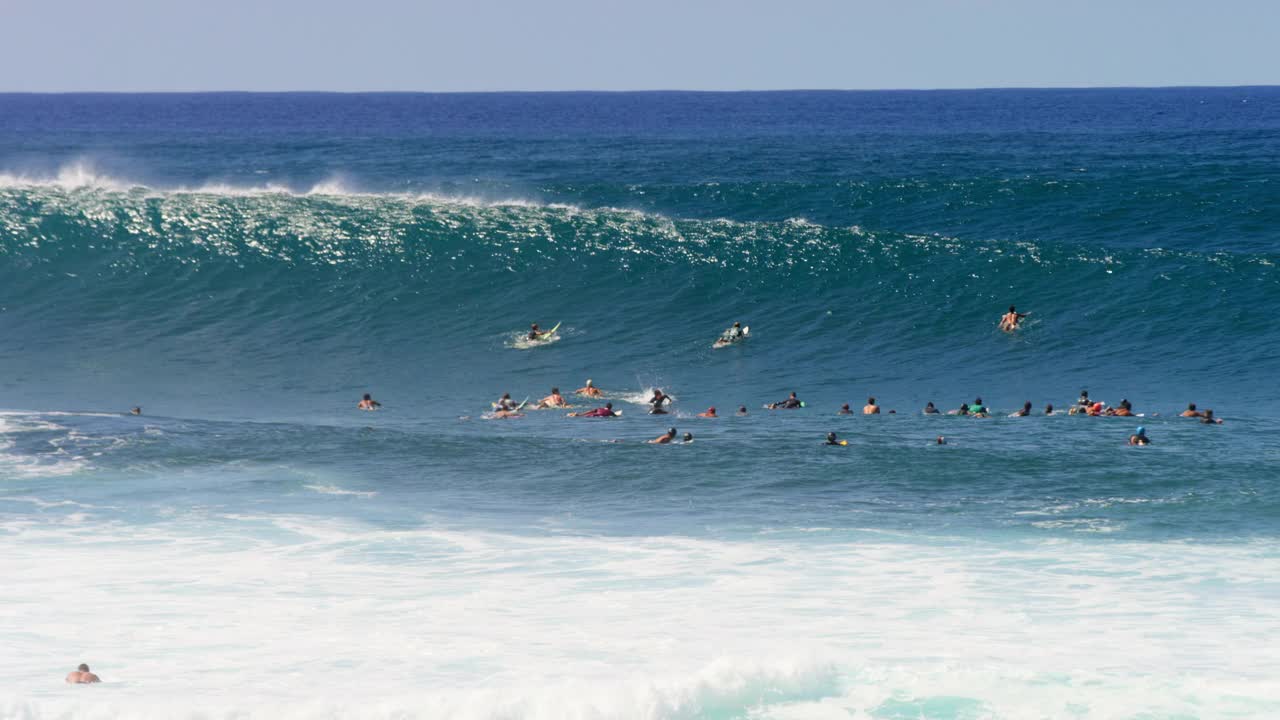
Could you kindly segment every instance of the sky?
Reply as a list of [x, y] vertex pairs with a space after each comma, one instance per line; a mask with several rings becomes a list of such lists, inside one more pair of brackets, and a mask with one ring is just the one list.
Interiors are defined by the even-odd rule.
[[842, 89], [1280, 84], [1280, 0], [789, 0], [506, 0], [0, 0], [0, 92], [285, 90], [390, 91]]

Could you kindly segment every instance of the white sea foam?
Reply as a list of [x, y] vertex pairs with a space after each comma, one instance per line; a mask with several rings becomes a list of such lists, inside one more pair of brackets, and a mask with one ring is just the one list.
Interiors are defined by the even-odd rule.
[[[1274, 717], [1280, 708], [1280, 660], [1270, 641], [1280, 632], [1280, 559], [1268, 543], [1223, 545], [1072, 542], [928, 544], [812, 541], [766, 536], [740, 541], [663, 537], [517, 536], [430, 526], [391, 530], [299, 517], [260, 514], [174, 520], [172, 525], [4, 522], [0, 574], [6, 578], [0, 622], [0, 717], [475, 718], [1171, 717]], [[59, 678], [78, 662], [89, 662], [107, 681], [100, 688], [68, 688]]]
[[[578, 206], [562, 203], [547, 203], [521, 198], [489, 197], [422, 192], [373, 192], [356, 189], [342, 177], [332, 177], [305, 187], [298, 187], [276, 182], [246, 185], [221, 182], [208, 182], [192, 185], [155, 186], [142, 182], [101, 173], [90, 163], [82, 161], [66, 165], [53, 174], [0, 172], [0, 189], [51, 188], [66, 191], [99, 191], [115, 193], [139, 192], [148, 195], [203, 195], [237, 197], [282, 196], [328, 198], [389, 198], [403, 201], [474, 207], [548, 208], [574, 212], [583, 211]], [[642, 214], [631, 210], [603, 208], [606, 212]]]
[[363, 497], [367, 498], [377, 496], [377, 491], [361, 491], [347, 490], [334, 485], [327, 485], [309, 484], [302, 487], [321, 494], [331, 495]]

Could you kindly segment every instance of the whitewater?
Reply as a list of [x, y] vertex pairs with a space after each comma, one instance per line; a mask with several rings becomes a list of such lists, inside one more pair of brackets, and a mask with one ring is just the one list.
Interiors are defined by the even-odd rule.
[[[0, 718], [1270, 718], [1280, 713], [1280, 506], [1279, 375], [1280, 92], [1270, 87], [1167, 90], [417, 95], [0, 95], [0, 599]], [[571, 396], [578, 410], [612, 400], [624, 417], [591, 421], [544, 409], [513, 420], [484, 420], [492, 400], [572, 392], [589, 378], [607, 394], [597, 402]], [[1083, 389], [1110, 406], [1129, 399], [1140, 418], [1065, 415]], [[950, 411], [980, 396], [994, 417], [923, 416], [925, 402]], [[561, 326], [558, 342], [531, 346], [512, 342], [532, 322]], [[747, 342], [713, 352], [711, 342], [735, 320], [753, 328]], [[995, 321], [1012, 303], [1032, 315], [1017, 334], [1000, 333]], [[83, 661], [105, 680], [96, 687], [67, 686], [61, 678]], [[645, 414], [652, 387], [676, 396], [672, 415]], [[1226, 419], [1216, 426], [1177, 416], [1192, 401]], [[690, 445], [647, 445], [670, 426], [696, 437]], [[885, 414], [839, 416], [875, 396]], [[764, 410], [795, 390], [804, 410]], [[1154, 440], [1147, 448], [1125, 444], [1139, 424]], [[354, 409], [363, 392], [384, 404], [376, 413]], [[828, 431], [850, 444], [824, 448]], [[1008, 417], [1029, 400], [1032, 417]]]

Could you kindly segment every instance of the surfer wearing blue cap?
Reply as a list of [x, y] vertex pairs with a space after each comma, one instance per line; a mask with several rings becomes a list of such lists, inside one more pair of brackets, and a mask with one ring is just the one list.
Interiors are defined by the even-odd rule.
[[1129, 445], [1147, 445], [1151, 443], [1145, 432], [1145, 427], [1139, 426], [1136, 430], [1135, 434], [1131, 435], [1128, 442]]

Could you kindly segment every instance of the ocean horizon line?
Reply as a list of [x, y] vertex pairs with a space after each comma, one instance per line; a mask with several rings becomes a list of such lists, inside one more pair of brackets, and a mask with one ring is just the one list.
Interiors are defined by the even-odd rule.
[[1280, 84], [1198, 84], [1150, 85], [1130, 84], [1108, 85], [1071, 84], [1038, 86], [1028, 85], [948, 87], [838, 88], [771, 88], [737, 89], [655, 88], [637, 89], [490, 89], [484, 90], [352, 89], [335, 90], [315, 89], [224, 89], [202, 90], [178, 89], [100, 90], [18, 90], [0, 89], [0, 96], [103, 96], [107, 95], [130, 96], [157, 95], [311, 95], [324, 96], [347, 95], [446, 95], [463, 96], [486, 95], [645, 95], [668, 94], [734, 95], [757, 94], [820, 93], [842, 94], [847, 93], [923, 93], [1079, 91], [1156, 90], [1240, 90], [1280, 88]]

